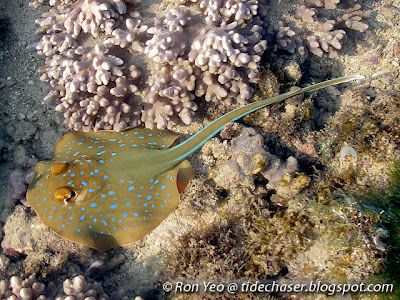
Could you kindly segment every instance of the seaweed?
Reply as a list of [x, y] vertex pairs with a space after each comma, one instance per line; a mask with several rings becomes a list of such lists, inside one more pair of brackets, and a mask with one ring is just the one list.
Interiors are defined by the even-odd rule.
[[387, 259], [383, 274], [374, 279], [380, 282], [389, 282], [394, 284], [394, 293], [392, 294], [383, 295], [384, 298], [395, 299], [399, 299], [400, 295], [400, 160], [392, 163], [389, 168], [389, 174], [391, 181], [388, 187], [384, 189], [376, 189], [372, 192], [368, 193], [365, 198], [359, 199], [360, 203], [368, 213], [377, 218], [377, 225], [381, 228], [387, 230], [389, 234], [380, 236], [381, 242], [387, 245]]

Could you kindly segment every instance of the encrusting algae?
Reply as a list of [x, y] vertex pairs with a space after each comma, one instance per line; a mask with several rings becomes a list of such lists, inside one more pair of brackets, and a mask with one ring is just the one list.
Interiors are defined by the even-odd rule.
[[291, 91], [275, 97], [258, 101], [236, 109], [218, 118], [196, 134], [176, 146], [171, 147], [177, 136], [166, 131], [133, 128], [120, 133], [107, 131], [95, 132], [76, 132], [66, 134], [57, 145], [53, 159], [39, 163], [36, 168], [35, 178], [28, 189], [27, 196], [28, 201], [35, 210], [44, 224], [64, 238], [102, 251], [121, 245], [129, 244], [141, 238], [153, 230], [178, 206], [180, 197], [179, 191], [183, 191], [193, 174], [190, 163], [185, 159], [221, 130], [226, 123], [234, 121], [250, 113], [273, 103], [278, 102], [302, 93], [353, 80], [363, 78], [363, 76], [355, 75], [330, 80], [295, 91]]

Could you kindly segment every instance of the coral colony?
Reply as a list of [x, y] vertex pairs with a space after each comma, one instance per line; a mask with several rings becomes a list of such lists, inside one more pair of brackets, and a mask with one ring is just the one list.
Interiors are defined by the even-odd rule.
[[[46, 57], [46, 67], [41, 79], [50, 83], [53, 89], [44, 100], [56, 102], [56, 111], [63, 112], [68, 128], [84, 131], [106, 129], [121, 131], [128, 126], [135, 126], [142, 122], [149, 128], [170, 129], [181, 121], [186, 124], [190, 124], [197, 106], [193, 99], [204, 95], [207, 101], [222, 101], [226, 103], [246, 103], [252, 94], [252, 88], [248, 85], [257, 78], [259, 71], [258, 63], [266, 45], [261, 36], [262, 22], [257, 13], [258, 1], [224, 1], [220, 3], [203, 1], [198, 3], [205, 17], [204, 23], [199, 27], [196, 21], [190, 24], [191, 18], [183, 7], [169, 9], [162, 23], [146, 25], [142, 23], [139, 12], [134, 9], [140, 9], [140, 3], [132, 1], [119, 1], [115, 0], [101, 1], [81, 0], [69, 5], [63, 1], [49, 1], [53, 8], [37, 21], [45, 35], [35, 48]], [[134, 55], [143, 54], [150, 64], [150, 74], [145, 89], [138, 92], [137, 83], [141, 73], [135, 65], [128, 65], [118, 56], [122, 49], [127, 49]], [[89, 33], [93, 37], [108, 36], [102, 42], [90, 47], [83, 47]], [[142, 104], [133, 101], [134, 94], [142, 94]], [[38, 6], [42, 1], [34, 1], [31, 5]]]
[[[63, 282], [62, 287], [56, 287], [55, 283], [52, 281], [47, 285], [36, 281], [34, 276], [31, 276], [23, 280], [15, 275], [8, 280], [0, 280], [0, 296], [4, 299], [27, 300], [27, 299], [38, 300], [57, 299], [55, 300], [74, 299], [115, 299], [128, 300], [129, 298], [122, 293], [124, 292], [115, 292], [110, 296], [105, 293], [100, 283], [96, 282], [91, 283], [87, 282], [84, 276], [80, 275], [71, 279], [67, 279]], [[141, 300], [142, 298], [138, 296], [134, 300]]]
[[[360, 5], [353, 2], [351, 7], [346, 7], [340, 17], [324, 18], [317, 17], [317, 9], [334, 10], [341, 1], [306, 0], [304, 4], [294, 9], [293, 14], [298, 20], [300, 30], [289, 28], [283, 21], [270, 21], [267, 16], [267, 5], [261, 1], [227, 0], [176, 0], [176, 7], [168, 10], [161, 21], [145, 23], [141, 15], [142, 9], [140, 0], [36, 0], [30, 3], [33, 8], [48, 3], [52, 8], [36, 21], [44, 35], [35, 47], [46, 59], [41, 79], [50, 83], [52, 88], [44, 100], [56, 104], [56, 110], [63, 113], [68, 128], [79, 131], [99, 130], [103, 129], [121, 131], [127, 127], [143, 123], [147, 128], [170, 129], [179, 123], [190, 124], [197, 109], [195, 98], [204, 96], [205, 100], [226, 104], [244, 104], [250, 101], [253, 91], [251, 84], [255, 82], [259, 74], [259, 61], [267, 46], [266, 38], [272, 31], [273, 41], [278, 47], [291, 53], [337, 56], [349, 28], [361, 32], [369, 27], [361, 20], [369, 15], [369, 11], [362, 11]], [[130, 61], [138, 57], [148, 64], [148, 72]], [[197, 15], [189, 11], [194, 7]]]

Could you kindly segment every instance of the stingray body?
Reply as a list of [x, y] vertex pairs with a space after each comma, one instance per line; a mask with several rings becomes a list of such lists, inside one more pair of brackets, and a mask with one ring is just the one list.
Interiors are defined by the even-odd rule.
[[276, 102], [283, 100], [301, 93], [352, 80], [362, 78], [361, 76], [347, 76], [324, 82], [296, 91], [286, 93], [273, 98], [258, 101], [229, 112], [211, 123], [202, 130], [177, 146], [171, 147], [178, 136], [166, 131], [133, 128], [120, 133], [107, 131], [93, 132], [74, 132], [66, 134], [57, 145], [53, 159], [38, 163], [34, 180], [27, 190], [27, 199], [44, 224], [61, 236], [72, 241], [80, 243], [102, 251], [121, 245], [129, 244], [143, 237], [155, 228], [178, 206], [180, 197], [179, 190], [183, 190], [193, 175], [191, 165], [185, 158], [198, 149], [208, 140], [221, 130], [226, 123], [234, 121], [249, 113]]

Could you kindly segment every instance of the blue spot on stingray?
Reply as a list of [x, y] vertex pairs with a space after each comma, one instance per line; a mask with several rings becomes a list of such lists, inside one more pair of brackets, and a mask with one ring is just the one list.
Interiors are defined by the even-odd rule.
[[[84, 186], [87, 186], [87, 183], [84, 181], [83, 181], [80, 183]], [[84, 172], [80, 172], [82, 173]], [[82, 175], [83, 175], [84, 174], [82, 174]]]
[[138, 194], [136, 198], [141, 198], [143, 196], [139, 194]]
[[123, 213], [123, 217], [127, 217], [129, 215], [127, 213]]
[[90, 207], [94, 208], [97, 207], [97, 203], [92, 203], [91, 202]]
[[89, 225], [88, 228], [91, 229], [93, 228], [92, 225]]
[[56, 206], [54, 206], [53, 205], [52, 210], [56, 210]]
[[104, 163], [104, 160], [99, 160], [99, 163]]
[[88, 146], [87, 149], [89, 149], [93, 148], [93, 146]]
[[80, 229], [75, 230], [78, 232], [80, 232]]
[[85, 207], [81, 207], [81, 209], [79, 210], [84, 211], [85, 209]]
[[108, 175], [104, 175], [103, 178], [103, 179], [107, 179], [108, 177]]
[[93, 222], [97, 222], [97, 218], [93, 218]]
[[127, 207], [131, 205], [131, 202], [129, 202], [124, 205], [127, 206]]
[[134, 216], [138, 216], [138, 213], [136, 212], [132, 215]]
[[75, 156], [79, 155], [79, 152], [77, 152], [72, 155]]
[[72, 210], [72, 208], [74, 207], [70, 206], [69, 205], [68, 210]]
[[106, 226], [108, 225], [106, 221], [102, 220], [104, 221], [101, 221], [102, 224]]
[[148, 180], [152, 183], [154, 180], [155, 179], [152, 179]]
[[155, 206], [156, 205], [152, 204], [151, 207], [154, 208]]
[[120, 180], [121, 183], [124, 183], [124, 180]]
[[[107, 152], [103, 150], [103, 151], [97, 153], [96, 155], [101, 155]], [[98, 146], [101, 147], [102, 147], [102, 146]], [[103, 146], [103, 147], [104, 147], [105, 146]]]
[[97, 173], [100, 171], [97, 169], [95, 169], [94, 172]]
[[112, 219], [111, 217], [111, 221], [114, 222], [115, 220], [114, 216]]
[[143, 206], [145, 207], [149, 204], [146, 203], [144, 203]]
[[63, 219], [63, 216], [60, 216], [59, 219]]
[[165, 200], [162, 202], [167, 203], [167, 201]]
[[134, 226], [136, 226], [136, 223], [131, 224]]
[[114, 195], [116, 193], [113, 191], [109, 191], [108, 194], [110, 195]]
[[164, 190], [166, 186], [165, 185], [161, 185], [161, 189]]
[[105, 198], [107, 196], [105, 194], [101, 194], [101, 198]]
[[109, 141], [114, 142], [117, 140], [115, 139], [109, 139]]
[[114, 204], [110, 206], [111, 209], [115, 209], [119, 206], [115, 204]]
[[94, 173], [92, 172], [88, 173], [91, 175], [94, 175]]
[[82, 215], [80, 218], [80, 220], [84, 220], [85, 219], [85, 215]]
[[111, 156], [115, 156], [117, 154], [115, 153], [111, 153]]
[[89, 189], [88, 192], [90, 192], [90, 193], [95, 191], [95, 189]]
[[80, 142], [76, 145], [82, 145], [84, 143]]
[[52, 216], [48, 216], [48, 218], [52, 219], [54, 217]]
[[151, 196], [148, 196], [147, 195], [146, 200], [149, 200], [153, 198]]
[[145, 186], [140, 186], [139, 190], [140, 189], [143, 189], [144, 187]]
[[131, 186], [127, 189], [130, 191], [134, 190], [135, 188], [135, 186]]

